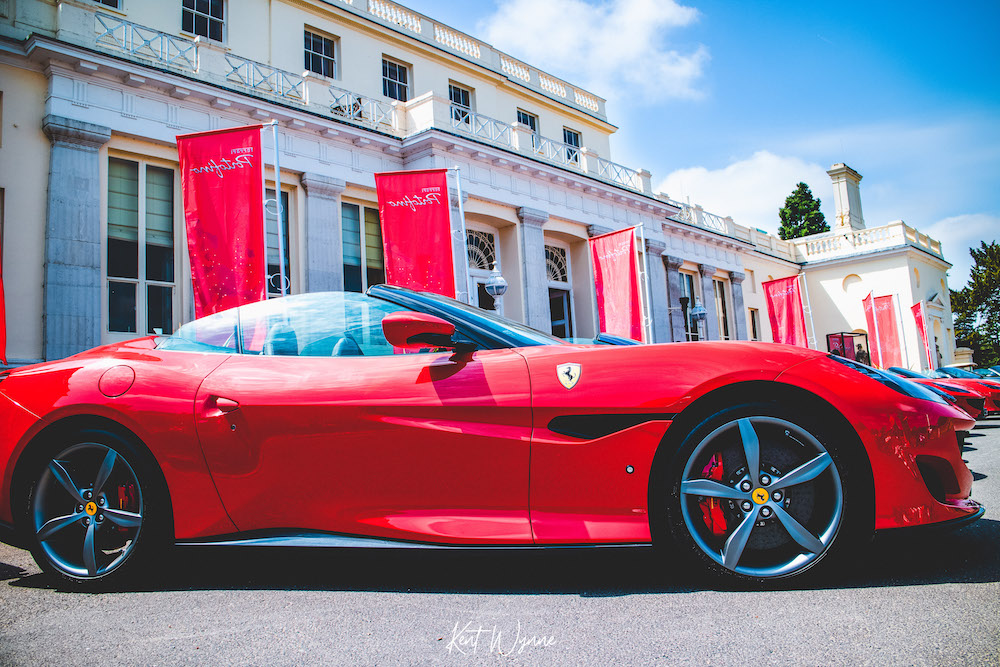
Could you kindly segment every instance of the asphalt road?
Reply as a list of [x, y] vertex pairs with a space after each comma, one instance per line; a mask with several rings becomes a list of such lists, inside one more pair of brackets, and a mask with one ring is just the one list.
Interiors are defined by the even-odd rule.
[[986, 517], [972, 526], [952, 532], [882, 538], [848, 571], [811, 584], [775, 591], [727, 590], [653, 557], [651, 550], [485, 554], [248, 550], [191, 550], [175, 553], [171, 570], [146, 590], [96, 595], [54, 590], [26, 552], [0, 544], [0, 664], [173, 663], [258, 664], [576, 664], [763, 665], [1000, 665], [1000, 418], [979, 422], [966, 445], [966, 458], [977, 479], [973, 495], [988, 506]]

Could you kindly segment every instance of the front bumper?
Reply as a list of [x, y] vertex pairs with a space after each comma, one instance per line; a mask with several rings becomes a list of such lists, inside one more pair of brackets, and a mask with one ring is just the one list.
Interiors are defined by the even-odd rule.
[[936, 523], [914, 525], [883, 529], [876, 532], [880, 535], [889, 535], [923, 533], [934, 533], [954, 530], [965, 527], [974, 523], [983, 517], [985, 513], [985, 507], [977, 502], [970, 499], [964, 501], [965, 509], [974, 511], [967, 514]]

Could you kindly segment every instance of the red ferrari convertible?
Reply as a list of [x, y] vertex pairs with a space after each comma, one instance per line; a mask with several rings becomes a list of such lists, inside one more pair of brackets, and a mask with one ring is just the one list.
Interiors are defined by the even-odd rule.
[[624, 346], [573, 345], [446, 298], [378, 285], [366, 293], [310, 293], [243, 306], [188, 323], [172, 334], [93, 349], [66, 359], [7, 371], [0, 376], [0, 516], [7, 540], [29, 547], [42, 569], [73, 584], [94, 588], [114, 586], [127, 577], [155, 574], [169, 545], [269, 545], [416, 548], [524, 548], [657, 545], [728, 577], [760, 582], [799, 575], [849, 552], [878, 530], [934, 524], [958, 526], [979, 519], [984, 509], [970, 498], [972, 475], [961, 460], [959, 439], [975, 422], [922, 386], [842, 358], [796, 347], [738, 342]]

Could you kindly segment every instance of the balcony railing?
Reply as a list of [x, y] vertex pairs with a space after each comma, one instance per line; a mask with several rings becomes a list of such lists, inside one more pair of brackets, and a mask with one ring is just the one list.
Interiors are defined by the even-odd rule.
[[477, 139], [566, 167], [637, 192], [645, 192], [642, 176], [638, 171], [596, 156], [583, 148], [565, 143], [528, 131], [522, 126], [507, 123], [472, 111], [465, 107], [452, 104], [448, 110], [452, 128], [468, 134]]
[[386, 129], [390, 130], [399, 126], [396, 120], [395, 108], [392, 104], [366, 97], [331, 85], [329, 89], [333, 101], [330, 105], [330, 113], [335, 117], [356, 124], [368, 127]]
[[598, 175], [605, 180], [638, 191], [642, 191], [643, 187], [641, 178], [638, 171], [610, 161], [598, 157], [596, 159], [598, 166]]
[[791, 240], [806, 261], [816, 261], [841, 257], [906, 245], [919, 248], [939, 257], [943, 257], [940, 243], [899, 220], [883, 226], [858, 230], [829, 232], [821, 236], [813, 238], [807, 237]]
[[450, 110], [451, 123], [452, 129], [458, 129], [468, 133], [477, 138], [493, 144], [509, 148], [514, 148], [514, 134], [513, 127], [509, 124], [471, 111], [453, 104]]
[[97, 36], [95, 41], [99, 45], [123, 51], [129, 54], [163, 64], [191, 71], [198, 71], [197, 45], [194, 41], [165, 33], [112, 16], [95, 12], [95, 29]]
[[724, 234], [731, 235], [733, 222], [731, 218], [724, 218], [718, 215], [706, 211], [700, 206], [696, 206], [668, 199], [667, 202], [676, 207], [681, 209], [680, 213], [674, 216], [675, 219], [697, 226]]
[[579, 169], [581, 166], [580, 151], [579, 147], [573, 146], [539, 135], [534, 135], [532, 138], [533, 149], [536, 154], [550, 161], [563, 165]]
[[240, 83], [259, 93], [264, 93], [301, 103], [306, 103], [305, 82], [302, 76], [266, 65], [227, 54], [224, 59], [231, 70], [225, 75], [227, 80]]

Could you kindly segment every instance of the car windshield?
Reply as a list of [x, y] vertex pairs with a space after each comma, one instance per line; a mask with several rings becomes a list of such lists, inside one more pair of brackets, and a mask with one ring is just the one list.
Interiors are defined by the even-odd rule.
[[952, 367], [942, 367], [937, 369], [938, 372], [944, 375], [956, 378], [975, 379], [980, 379], [977, 375], [968, 371]]
[[518, 347], [567, 344], [565, 340], [512, 321], [486, 310], [443, 296], [428, 292], [416, 292], [408, 289], [386, 285], [378, 285], [370, 288], [368, 293], [375, 297], [404, 305], [409, 309], [429, 312], [449, 320], [462, 322], [471, 327], [486, 332], [507, 345]]
[[160, 341], [158, 349], [219, 353], [285, 356], [374, 356], [391, 355], [397, 352], [385, 339], [381, 325], [382, 319], [388, 314], [405, 310], [401, 306], [357, 293], [329, 292], [302, 294], [248, 304], [199, 319], [181, 326], [175, 334]]
[[927, 376], [924, 375], [915, 371], [898, 367], [891, 367], [887, 369], [891, 372], [904, 377], [911, 378], [927, 379]]

